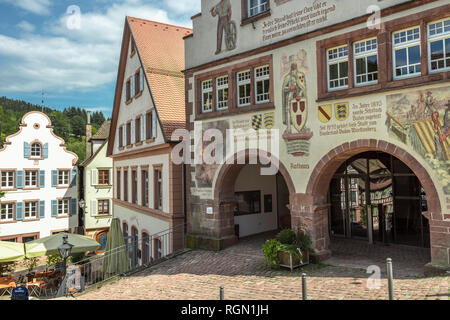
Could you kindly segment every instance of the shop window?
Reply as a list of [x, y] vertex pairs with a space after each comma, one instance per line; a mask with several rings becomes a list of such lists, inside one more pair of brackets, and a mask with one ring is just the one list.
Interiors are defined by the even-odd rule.
[[430, 72], [438, 72], [446, 70], [450, 70], [450, 18], [445, 20], [432, 23], [428, 25], [428, 29], [429, 57], [429, 64]]
[[256, 102], [257, 104], [269, 102], [270, 98], [270, 67], [268, 66], [264, 66], [256, 68], [255, 69], [255, 74], [256, 92], [255, 90], [256, 96]]
[[238, 107], [241, 107], [250, 105], [251, 101], [251, 74], [250, 70], [246, 70], [248, 71], [244, 71], [237, 74], [237, 78], [238, 90], [237, 89], [238, 97]]
[[366, 40], [354, 43], [354, 56], [355, 78], [355, 85], [357, 86], [375, 84], [378, 82], [378, 50], [377, 39], [375, 38], [373, 39]]
[[212, 112], [212, 99], [213, 91], [212, 84], [212, 80], [206, 80], [208, 81], [204, 81], [201, 83], [202, 87], [202, 111], [203, 113]]
[[234, 212], [236, 216], [242, 215], [261, 214], [261, 191], [248, 191], [246, 192], [236, 192], [235, 194], [236, 206]]
[[393, 56], [394, 66], [394, 78], [395, 80], [407, 77], [421, 76], [421, 56], [420, 33], [420, 28], [418, 27], [400, 31], [393, 33], [393, 44], [394, 52]]
[[229, 90], [228, 86], [229, 80], [228, 76], [224, 76], [216, 79], [217, 97], [216, 95], [217, 103], [217, 110], [224, 110], [228, 108], [228, 96]]
[[328, 90], [330, 91], [348, 88], [348, 46], [346, 45], [344, 46], [338, 47], [330, 49], [327, 52], [328, 76]]

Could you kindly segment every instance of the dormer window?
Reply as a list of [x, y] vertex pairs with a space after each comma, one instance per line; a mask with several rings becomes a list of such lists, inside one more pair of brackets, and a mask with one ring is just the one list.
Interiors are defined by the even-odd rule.
[[40, 158], [42, 155], [42, 147], [40, 143], [33, 143], [31, 146], [31, 157], [36, 158]]

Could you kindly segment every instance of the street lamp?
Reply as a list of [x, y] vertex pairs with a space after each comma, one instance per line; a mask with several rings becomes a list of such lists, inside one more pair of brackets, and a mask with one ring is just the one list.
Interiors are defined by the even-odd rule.
[[58, 247], [58, 252], [59, 250], [60, 255], [64, 262], [63, 266], [64, 268], [64, 277], [66, 274], [66, 262], [71, 253], [73, 246], [72, 244], [68, 243], [68, 235], [64, 235], [66, 236], [63, 236], [63, 244]]

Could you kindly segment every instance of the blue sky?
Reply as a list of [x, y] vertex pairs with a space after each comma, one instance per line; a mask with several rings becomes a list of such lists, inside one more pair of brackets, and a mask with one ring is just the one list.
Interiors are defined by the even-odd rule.
[[[41, 94], [44, 90], [45, 105], [53, 108], [62, 109], [69, 106], [76, 106], [95, 111], [103, 111], [108, 117], [112, 110], [117, 69], [125, 16], [128, 15], [192, 28], [190, 17], [200, 11], [200, 0], [24, 0], [0, 0], [0, 96], [28, 101], [37, 104], [41, 104]], [[81, 12], [77, 20], [77, 6]]]

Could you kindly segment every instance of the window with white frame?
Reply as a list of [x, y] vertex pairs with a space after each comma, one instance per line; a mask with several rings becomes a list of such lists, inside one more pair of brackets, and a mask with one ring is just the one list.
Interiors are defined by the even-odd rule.
[[67, 199], [63, 199], [65, 200], [58, 200], [58, 212], [57, 212], [59, 216], [65, 216], [69, 215], [69, 200]]
[[58, 184], [59, 186], [63, 185], [69, 185], [70, 177], [70, 170], [59, 170], [58, 173]]
[[237, 73], [237, 79], [238, 91], [237, 89], [238, 97], [238, 106], [240, 107], [250, 105], [251, 101], [251, 74], [250, 70], [249, 70]]
[[266, 65], [268, 66], [263, 66], [256, 68], [255, 69], [255, 80], [256, 88], [255, 92], [256, 96], [256, 102], [257, 104], [261, 103], [265, 103], [270, 101], [270, 66]]
[[14, 171], [2, 171], [1, 174], [1, 187], [4, 188], [14, 188]]
[[394, 66], [394, 79], [396, 79], [421, 75], [421, 56], [420, 33], [420, 29], [418, 26], [410, 29], [403, 30], [393, 33], [393, 46], [394, 54], [393, 52]]
[[354, 57], [355, 79], [355, 84], [356, 86], [372, 84], [376, 84], [378, 81], [378, 53], [377, 38], [356, 42], [354, 45]]
[[228, 76], [224, 76], [216, 79], [217, 100], [217, 109], [219, 110], [223, 110], [228, 108], [228, 96], [229, 90], [228, 83], [229, 85], [229, 80]]
[[6, 203], [8, 204], [1, 204], [0, 207], [0, 221], [5, 222], [14, 220], [14, 204], [10, 203]]
[[202, 89], [202, 112], [204, 113], [208, 112], [212, 112], [212, 97], [213, 91], [212, 84], [212, 80], [206, 80], [208, 81], [204, 81], [201, 83]]
[[25, 174], [25, 187], [38, 187], [38, 172], [34, 170], [27, 171], [26, 169]]
[[429, 66], [430, 72], [437, 72], [445, 70], [450, 70], [450, 18], [446, 18], [448, 19], [431, 23], [428, 26], [428, 35], [429, 57]]
[[34, 219], [37, 217], [38, 203], [39, 202], [25, 202], [24, 205], [24, 218], [27, 219]]
[[41, 157], [42, 155], [42, 147], [40, 143], [33, 143], [31, 146], [31, 157]]
[[328, 79], [328, 91], [336, 90], [348, 88], [348, 46], [339, 46], [341, 47], [332, 48], [327, 51]]
[[268, 8], [268, 0], [248, 0], [248, 17], [251, 17], [263, 12], [267, 10]]

